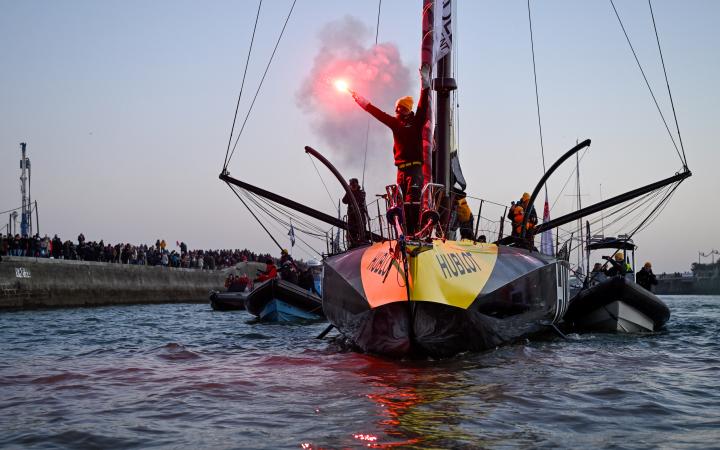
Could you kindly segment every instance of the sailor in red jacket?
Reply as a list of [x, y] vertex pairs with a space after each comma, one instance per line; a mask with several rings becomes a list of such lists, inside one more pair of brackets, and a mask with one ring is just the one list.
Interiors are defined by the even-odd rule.
[[[429, 95], [430, 80], [429, 76], [430, 68], [425, 65], [420, 69], [421, 81], [421, 90], [416, 113], [412, 111], [413, 105], [413, 98], [409, 96], [398, 99], [395, 108], [395, 116], [391, 116], [379, 109], [354, 91], [351, 91], [352, 96], [359, 105], [378, 120], [392, 130], [394, 141], [393, 149], [394, 153], [394, 162], [398, 169], [397, 176], [397, 183], [401, 188], [405, 197], [405, 202], [419, 202], [423, 181], [422, 166], [423, 162], [422, 131], [426, 120]], [[416, 220], [417, 208], [412, 208], [413, 213], [408, 214], [408, 229], [412, 232]]]
[[254, 281], [257, 282], [262, 282], [267, 280], [272, 279], [277, 277], [277, 269], [272, 258], [268, 258], [266, 261], [266, 270], [262, 271], [258, 270], [258, 275]]

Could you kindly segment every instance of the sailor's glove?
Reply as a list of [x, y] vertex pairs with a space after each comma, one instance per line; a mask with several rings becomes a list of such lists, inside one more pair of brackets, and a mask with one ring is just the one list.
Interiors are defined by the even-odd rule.
[[422, 89], [426, 89], [430, 87], [430, 66], [426, 64], [423, 64], [419, 70], [420, 74], [421, 84]]
[[351, 94], [356, 103], [363, 108], [366, 108], [369, 103], [369, 101], [354, 91], [351, 91]]

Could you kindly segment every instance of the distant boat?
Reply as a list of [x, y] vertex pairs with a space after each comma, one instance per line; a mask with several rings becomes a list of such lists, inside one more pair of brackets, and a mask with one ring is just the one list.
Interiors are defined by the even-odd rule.
[[210, 303], [213, 310], [221, 311], [240, 310], [245, 310], [245, 301], [248, 295], [248, 292], [228, 292], [212, 291], [210, 295]]
[[321, 297], [297, 285], [280, 279], [275, 278], [255, 285], [255, 289], [245, 296], [245, 309], [261, 321], [278, 322], [313, 321], [324, 319]]

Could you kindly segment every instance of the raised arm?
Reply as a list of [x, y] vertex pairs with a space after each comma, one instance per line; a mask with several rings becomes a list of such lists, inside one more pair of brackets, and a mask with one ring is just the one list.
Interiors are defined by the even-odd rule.
[[430, 67], [427, 65], [422, 65], [419, 71], [420, 73], [421, 89], [416, 112], [416, 117], [418, 117], [422, 120], [426, 119], [429, 100], [430, 76]]
[[355, 92], [353, 90], [351, 93], [353, 97], [357, 104], [369, 113], [379, 121], [392, 129], [394, 124], [394, 118], [388, 114], [379, 109], [373, 105], [366, 99]]

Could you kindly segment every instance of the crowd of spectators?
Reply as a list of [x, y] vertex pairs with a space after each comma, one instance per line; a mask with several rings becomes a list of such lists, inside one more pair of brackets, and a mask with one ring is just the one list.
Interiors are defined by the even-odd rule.
[[213, 270], [232, 267], [241, 262], [249, 261], [264, 262], [272, 256], [268, 254], [258, 254], [247, 249], [199, 250], [189, 250], [184, 242], [176, 242], [176, 249], [169, 249], [165, 239], [157, 239], [154, 245], [141, 244], [135, 245], [128, 243], [110, 244], [103, 241], [87, 241], [81, 232], [76, 242], [61, 239], [57, 234], [52, 238], [38, 236], [0, 235], [0, 258], [5, 255], [70, 260], [92, 261], [113, 263]]

